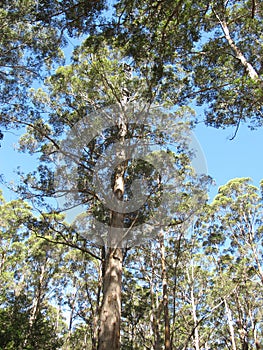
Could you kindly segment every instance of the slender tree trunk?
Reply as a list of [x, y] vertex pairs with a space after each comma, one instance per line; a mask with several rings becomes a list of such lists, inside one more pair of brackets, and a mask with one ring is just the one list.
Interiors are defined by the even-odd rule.
[[173, 266], [173, 287], [172, 291], [173, 301], [172, 322], [171, 342], [171, 350], [175, 349], [174, 348], [174, 340], [175, 332], [174, 332], [176, 321], [177, 314], [176, 314], [177, 294], [177, 285], [178, 269], [178, 265], [180, 260], [181, 254], [181, 246], [183, 234], [183, 230], [179, 230], [179, 234], [177, 239], [177, 243], [175, 253], [176, 258], [175, 259]]
[[257, 350], [260, 349], [260, 345], [259, 340], [257, 334], [256, 324], [257, 322], [258, 321], [254, 320], [251, 309], [249, 309], [249, 316], [251, 324], [251, 326], [253, 331], [253, 335], [255, 346], [255, 347]]
[[4, 250], [1, 255], [0, 268], [0, 274], [2, 274], [4, 266], [6, 259], [6, 253]]
[[160, 245], [161, 255], [162, 275], [162, 280], [163, 296], [163, 300], [164, 320], [165, 327], [164, 332], [164, 338], [165, 344], [164, 349], [167, 350], [171, 350], [171, 346], [170, 327], [169, 306], [168, 295], [167, 271], [166, 266], [165, 256], [164, 235], [163, 231], [160, 235]]
[[243, 315], [245, 314], [244, 310], [244, 306], [240, 298], [238, 293], [236, 289], [235, 291], [235, 304], [237, 308], [237, 318], [238, 330], [239, 337], [241, 341], [241, 346], [242, 344], [241, 350], [248, 350], [249, 345], [248, 342], [247, 322], [248, 321], [246, 317], [244, 319]]
[[73, 322], [75, 311], [75, 302], [77, 294], [77, 289], [72, 293], [71, 297], [70, 304], [71, 311], [70, 312], [69, 323], [68, 330], [69, 334], [68, 332], [68, 337], [70, 338], [72, 332]]
[[154, 350], [161, 350], [161, 338], [159, 326], [160, 322], [159, 304], [158, 293], [155, 293], [153, 303], [153, 313], [154, 317], [153, 321], [154, 331]]
[[41, 274], [39, 280], [39, 285], [35, 296], [33, 300], [33, 305], [32, 310], [29, 321], [30, 328], [32, 328], [34, 323], [36, 319], [39, 308], [42, 295], [43, 289], [44, 276], [46, 271], [45, 269], [45, 265], [41, 267]]
[[233, 323], [232, 315], [231, 311], [228, 306], [226, 299], [224, 299], [225, 310], [226, 312], [230, 334], [231, 339], [232, 347], [233, 350], [237, 350], [236, 344], [235, 341], [235, 337]]
[[[103, 266], [100, 262], [100, 266], [98, 268], [98, 286], [96, 298], [96, 302], [95, 313], [93, 316], [93, 323], [92, 332], [93, 330], [92, 339], [92, 350], [97, 350], [98, 346], [98, 339], [99, 333], [98, 335], [99, 329], [99, 321], [100, 307], [100, 303], [102, 287], [102, 277], [105, 273], [103, 271]], [[101, 249], [101, 254], [102, 260], [105, 260], [105, 249], [103, 246]]]
[[228, 26], [225, 20], [222, 20], [216, 12], [217, 11], [213, 10], [214, 13], [217, 18], [224, 33], [224, 35], [229, 45], [233, 51], [235, 55], [235, 57], [239, 60], [246, 70], [250, 78], [257, 81], [259, 78], [258, 74], [251, 64], [248, 62], [244, 55], [231, 37]]
[[151, 331], [153, 346], [151, 349], [156, 350], [161, 350], [161, 340], [159, 328], [159, 306], [158, 293], [155, 292], [155, 259], [152, 253], [151, 254], [151, 277], [150, 284], [151, 306], [151, 312], [150, 317], [151, 327]]
[[194, 266], [192, 261], [191, 264], [191, 276], [188, 270], [187, 273], [188, 277], [188, 281], [190, 285], [190, 294], [192, 310], [192, 315], [194, 323], [194, 334], [193, 332], [194, 338], [194, 346], [195, 350], [200, 350], [199, 339], [198, 320], [196, 310], [196, 303], [194, 293]]
[[27, 335], [24, 340], [23, 347], [26, 348], [27, 343], [31, 336], [35, 321], [36, 321], [37, 315], [39, 311], [41, 300], [43, 293], [45, 280], [46, 266], [48, 259], [46, 259], [46, 260], [41, 267], [41, 272], [39, 278], [39, 280], [36, 292], [32, 302], [32, 308], [31, 313], [29, 319], [29, 330]]
[[263, 285], [263, 272], [260, 261], [258, 252], [256, 246], [255, 248], [255, 243], [253, 241], [253, 236], [251, 232], [250, 234], [250, 243], [251, 247], [256, 263], [258, 269], [258, 273], [260, 277], [262, 285]]
[[195, 350], [200, 350], [199, 341], [199, 337], [198, 322], [196, 312], [195, 297], [194, 299], [193, 285], [191, 288], [191, 298], [192, 308], [192, 312], [194, 323], [194, 328], [195, 326], [194, 333], [194, 344]]

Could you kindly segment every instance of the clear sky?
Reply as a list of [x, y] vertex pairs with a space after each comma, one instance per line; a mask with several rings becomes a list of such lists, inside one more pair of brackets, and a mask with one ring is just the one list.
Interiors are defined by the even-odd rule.
[[[210, 192], [211, 199], [216, 194], [218, 186], [224, 185], [229, 180], [236, 177], [251, 177], [255, 185], [258, 186], [261, 179], [263, 179], [263, 157], [262, 153], [263, 147], [263, 128], [251, 131], [244, 125], [241, 126], [234, 140], [230, 140], [234, 130], [229, 128], [224, 130], [207, 127], [200, 123], [194, 131], [194, 133], [200, 144], [207, 162], [208, 174], [214, 178], [216, 185]], [[18, 135], [14, 131], [14, 134], [9, 133], [5, 133], [4, 139], [1, 143], [0, 154], [0, 173], [4, 175], [5, 179], [8, 181], [15, 179], [14, 169], [19, 166], [26, 171], [34, 169], [35, 164], [31, 156], [19, 153], [14, 150], [14, 146], [18, 139]], [[16, 197], [4, 189], [4, 193], [7, 200]], [[3, 190], [3, 185], [0, 185]]]
[[194, 131], [194, 132], [202, 147], [207, 162], [208, 174], [212, 176], [216, 182], [216, 186], [211, 192], [211, 196], [216, 194], [218, 186], [224, 185], [229, 180], [236, 177], [251, 177], [255, 185], [258, 186], [261, 179], [263, 179], [263, 157], [262, 153], [263, 147], [263, 129], [253, 130], [248, 129], [246, 125], [241, 125], [235, 138], [232, 140], [229, 139], [233, 136], [234, 130], [229, 128], [224, 130], [207, 127], [203, 125], [199, 125]]

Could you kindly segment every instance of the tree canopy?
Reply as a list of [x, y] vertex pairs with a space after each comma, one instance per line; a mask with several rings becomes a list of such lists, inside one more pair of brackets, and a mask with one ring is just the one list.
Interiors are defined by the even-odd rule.
[[[39, 75], [41, 64], [43, 69], [57, 64], [67, 37], [77, 38], [86, 42], [86, 48], [97, 51], [106, 44], [112, 48], [119, 48], [119, 60], [123, 60], [136, 70], [142, 70], [147, 77], [149, 84], [148, 99], [153, 100], [165, 95], [164, 99], [174, 105], [186, 105], [191, 102], [206, 106], [205, 122], [215, 127], [238, 126], [244, 122], [253, 128], [261, 125], [262, 77], [261, 57], [262, 53], [262, 3], [256, 0], [242, 1], [131, 1], [127, 0], [113, 2], [96, 1], [82, 2], [67, 1], [62, 3], [58, 1], [24, 1], [4, 2], [1, 11], [1, 25], [3, 32], [1, 39], [1, 79], [2, 83], [1, 112], [2, 123], [24, 120], [29, 111], [25, 110], [26, 94], [25, 87], [29, 87], [30, 81]], [[10, 118], [10, 110], [14, 118]]]
[[[191, 127], [201, 120], [215, 128], [235, 127], [237, 133], [241, 123], [253, 128], [260, 127], [262, 122], [262, 21], [263, 5], [258, 0], [226, 1], [159, 0], [155, 1], [128, 0], [112, 1], [49, 1], [3, 1], [0, 11], [1, 46], [0, 61], [0, 140], [8, 128], [21, 128], [19, 150], [38, 157], [36, 168], [28, 174], [20, 173], [21, 181], [15, 185], [19, 199], [9, 202], [0, 197], [0, 282], [3, 287], [0, 294], [0, 349], [89, 349], [96, 350], [145, 349], [158, 350], [259, 349], [263, 346], [262, 307], [263, 266], [262, 255], [262, 189], [252, 185], [250, 178], [235, 178], [222, 187], [212, 202], [208, 202], [207, 189], [212, 179], [194, 168], [192, 159], [199, 156], [192, 144]], [[194, 110], [203, 106], [203, 116], [197, 116]], [[71, 210], [81, 207], [82, 212], [76, 211], [70, 221]]]

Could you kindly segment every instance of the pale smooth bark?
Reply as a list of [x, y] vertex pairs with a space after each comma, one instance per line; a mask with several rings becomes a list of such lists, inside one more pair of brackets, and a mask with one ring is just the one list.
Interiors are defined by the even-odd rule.
[[151, 252], [151, 257], [150, 261], [151, 265], [151, 275], [150, 284], [151, 306], [151, 312], [150, 316], [151, 326], [151, 333], [153, 340], [153, 347], [151, 347], [151, 350], [161, 350], [161, 339], [159, 327], [159, 304], [158, 293], [156, 293], [155, 288], [155, 273], [156, 275], [155, 266], [155, 258]]
[[251, 324], [251, 325], [253, 332], [253, 336], [256, 349], [259, 350], [261, 348], [260, 343], [257, 332], [256, 326], [257, 320], [254, 320], [251, 309], [249, 309], [249, 316]]
[[171, 345], [170, 324], [169, 309], [168, 292], [167, 271], [165, 257], [164, 232], [163, 234], [163, 230], [160, 235], [160, 247], [161, 255], [162, 275], [162, 279], [163, 299], [164, 321], [164, 327], [165, 325], [164, 332], [164, 343], [165, 341], [164, 348], [166, 350], [171, 350]]
[[45, 278], [47, 266], [48, 259], [47, 258], [41, 267], [41, 272], [39, 278], [38, 284], [32, 303], [32, 307], [29, 319], [29, 330], [27, 335], [24, 340], [23, 345], [24, 348], [26, 348], [29, 339], [30, 339], [33, 327], [37, 317], [39, 310], [44, 290]]
[[196, 306], [196, 302], [194, 292], [194, 268], [193, 261], [191, 261], [190, 271], [188, 270], [187, 269], [187, 274], [188, 282], [190, 286], [190, 301], [192, 310], [191, 310], [194, 323], [194, 334], [193, 332], [194, 338], [194, 344], [195, 350], [200, 350], [199, 339], [199, 333], [198, 328], [199, 322], [197, 317]]
[[261, 266], [260, 257], [259, 257], [260, 255], [258, 251], [257, 246], [254, 242], [255, 241], [254, 236], [255, 238], [255, 233], [252, 227], [251, 230], [249, 232], [249, 245], [251, 246], [252, 252], [253, 255], [255, 260], [258, 271], [259, 276], [261, 280], [262, 285], [263, 283], [263, 271]]
[[249, 76], [252, 80], [258, 80], [259, 78], [258, 74], [251, 64], [249, 63], [244, 55], [235, 42], [232, 38], [230, 34], [229, 28], [226, 21], [221, 19], [214, 9], [213, 11], [214, 13], [219, 22], [220, 25], [223, 31], [225, 37], [229, 45], [233, 51], [235, 55], [235, 57], [239, 60], [246, 70]]
[[237, 350], [236, 344], [235, 341], [235, 334], [233, 324], [232, 314], [230, 309], [227, 303], [226, 299], [224, 299], [225, 311], [227, 316], [228, 324], [231, 340], [232, 348], [233, 350]]

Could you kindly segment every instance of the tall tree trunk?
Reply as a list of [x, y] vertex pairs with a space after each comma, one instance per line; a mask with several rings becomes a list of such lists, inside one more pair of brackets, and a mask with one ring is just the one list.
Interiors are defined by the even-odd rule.
[[257, 350], [260, 349], [260, 343], [258, 338], [256, 326], [257, 320], [254, 320], [253, 315], [253, 314], [250, 308], [249, 309], [249, 316], [251, 324], [251, 325], [253, 332], [254, 343]]
[[181, 253], [181, 248], [182, 240], [184, 232], [183, 230], [179, 230], [178, 238], [176, 239], [177, 245], [176, 243], [175, 254], [176, 258], [173, 264], [173, 287], [172, 291], [173, 301], [172, 322], [171, 343], [171, 350], [175, 349], [174, 348], [174, 339], [175, 333], [174, 331], [176, 323], [177, 311], [176, 313], [177, 297], [177, 290], [178, 270], [178, 266], [180, 261]]
[[[119, 235], [120, 230], [124, 227], [124, 219], [123, 214], [112, 210], [111, 227], [108, 234], [108, 246], [107, 253], [105, 257], [105, 271], [103, 275], [103, 298], [100, 313], [100, 320], [98, 346], [98, 350], [120, 350], [120, 334], [121, 312], [121, 296], [122, 274], [123, 252], [121, 246], [121, 238]], [[124, 163], [125, 159], [125, 149], [121, 146], [127, 133], [127, 125], [125, 122], [125, 116], [122, 111], [120, 111], [119, 128], [120, 145], [116, 155], [119, 164], [116, 168], [114, 179], [113, 190], [114, 194], [119, 201], [123, 201], [124, 191], [124, 175], [126, 168]]]
[[254, 233], [252, 229], [249, 233], [249, 243], [251, 247], [252, 251], [256, 264], [257, 267], [257, 271], [261, 280], [262, 286], [263, 284], [263, 271], [261, 265], [260, 259], [259, 257], [260, 255], [258, 251], [257, 246], [254, 242], [255, 233]]
[[[98, 267], [98, 285], [96, 298], [96, 302], [95, 311], [93, 315], [92, 337], [92, 350], [97, 350], [98, 346], [99, 319], [100, 303], [102, 287], [102, 276], [104, 275], [103, 268], [103, 263], [100, 262], [100, 264]], [[105, 261], [105, 247], [101, 247], [101, 253], [102, 261]]]
[[163, 297], [163, 301], [164, 319], [164, 323], [165, 327], [164, 332], [164, 338], [165, 344], [164, 349], [167, 350], [171, 350], [170, 326], [169, 308], [168, 295], [167, 271], [166, 267], [165, 254], [164, 237], [164, 233], [162, 232], [161, 231], [160, 238], [160, 247], [161, 255], [162, 275], [162, 279]]
[[[73, 322], [75, 314], [75, 310], [76, 304], [75, 302], [77, 294], [77, 287], [74, 292], [71, 295], [70, 302], [69, 300], [70, 312], [69, 322], [68, 331], [68, 337], [69, 339], [72, 333]], [[73, 286], [74, 288], [75, 286], [75, 280]]]
[[118, 247], [110, 247], [106, 259], [106, 269], [105, 274], [103, 280], [103, 298], [100, 316], [99, 342], [98, 346], [98, 350], [120, 350], [120, 332], [121, 310], [121, 292], [122, 270], [122, 261], [123, 257], [122, 253], [122, 249]]
[[151, 266], [151, 275], [150, 284], [151, 306], [151, 312], [150, 316], [151, 328], [152, 341], [153, 347], [152, 345], [151, 349], [156, 350], [161, 350], [161, 340], [159, 326], [160, 319], [159, 314], [159, 304], [158, 293], [156, 293], [155, 288], [155, 273], [156, 275], [155, 268], [155, 258], [151, 251], [151, 260], [150, 258]]
[[196, 302], [194, 292], [194, 277], [195, 279], [194, 272], [194, 265], [192, 260], [191, 263], [191, 276], [188, 270], [187, 273], [188, 277], [188, 281], [190, 285], [190, 294], [192, 310], [192, 315], [194, 323], [194, 334], [193, 332], [194, 338], [194, 346], [195, 350], [200, 350], [199, 339], [199, 335], [198, 324], [199, 324], [197, 316], [196, 307]]
[[25, 338], [23, 343], [23, 347], [26, 348], [28, 342], [31, 336], [36, 319], [40, 308], [42, 296], [43, 296], [45, 280], [46, 269], [48, 260], [48, 258], [47, 258], [41, 267], [41, 271], [36, 291], [32, 303], [32, 308], [29, 319], [29, 328], [28, 333]]
[[233, 350], [237, 350], [235, 341], [235, 337], [233, 323], [232, 314], [230, 309], [227, 303], [226, 299], [224, 299], [225, 309], [227, 317], [229, 330], [230, 331], [230, 335], [231, 339], [232, 347]]

